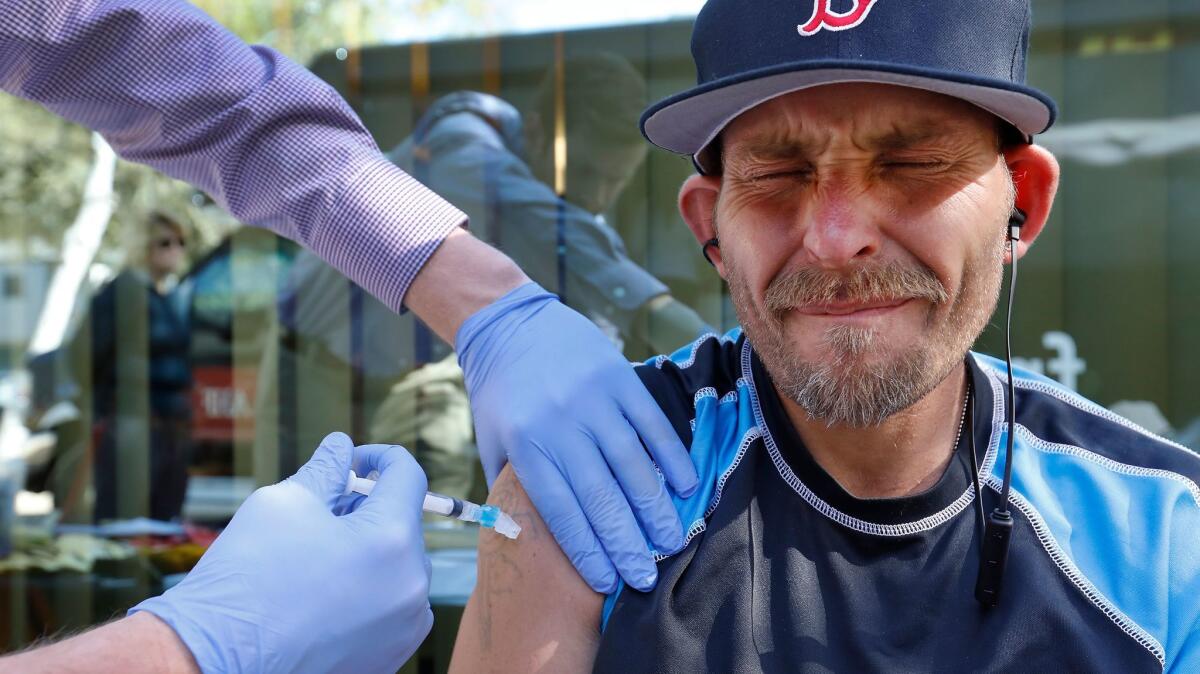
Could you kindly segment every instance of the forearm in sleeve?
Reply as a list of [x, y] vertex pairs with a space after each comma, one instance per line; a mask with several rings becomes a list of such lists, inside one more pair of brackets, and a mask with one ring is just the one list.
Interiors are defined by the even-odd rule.
[[242, 222], [271, 229], [306, 246], [394, 309], [400, 308], [411, 281], [449, 232], [466, 223], [465, 215], [384, 159], [367, 131], [341, 97], [313, 74], [269, 48], [248, 46], [199, 10], [183, 2], [159, 0], [0, 0], [0, 88], [101, 133], [122, 157], [148, 165], [201, 188]]

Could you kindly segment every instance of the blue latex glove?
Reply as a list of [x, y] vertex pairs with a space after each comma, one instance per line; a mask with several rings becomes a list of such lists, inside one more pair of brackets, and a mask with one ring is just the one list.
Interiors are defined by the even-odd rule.
[[683, 528], [654, 463], [677, 493], [690, 496], [698, 484], [698, 475], [680, 439], [627, 361], [593, 323], [561, 303], [535, 283], [519, 287], [464, 321], [455, 340], [471, 403], [481, 460], [490, 485], [508, 459], [521, 483], [568, 558], [594, 590], [611, 593], [616, 587], [618, 573], [632, 587], [648, 591], [658, 578], [647, 540], [657, 551], [674, 552], [683, 545]]
[[[284, 482], [257, 490], [239, 509], [229, 525], [181, 583], [160, 596], [146, 600], [129, 612], [149, 611], [170, 625], [190, 650], [204, 672], [395, 672], [413, 653], [433, 626], [428, 599], [430, 571], [424, 550], [420, 517], [427, 479], [413, 458], [402, 447], [382, 445], [355, 447], [345, 434], [335, 433], [327, 436], [310, 461]], [[341, 496], [351, 468], [361, 475], [380, 471], [375, 491], [366, 499]]]

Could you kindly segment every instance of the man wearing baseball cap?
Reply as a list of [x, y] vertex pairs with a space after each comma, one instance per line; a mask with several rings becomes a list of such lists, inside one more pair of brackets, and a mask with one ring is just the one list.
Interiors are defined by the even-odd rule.
[[509, 512], [523, 513], [529, 535], [514, 543], [481, 538], [479, 583], [465, 614], [452, 669], [532, 671], [785, 672], [870, 671], [1200, 671], [1200, 457], [1126, 421], [1049, 380], [969, 350], [997, 306], [1005, 264], [1015, 267], [1046, 224], [1057, 187], [1058, 162], [1031, 140], [1055, 120], [1054, 102], [1024, 82], [1031, 14], [1028, 0], [814, 0], [710, 0], [696, 19], [692, 45], [699, 86], [652, 106], [642, 118], [643, 132], [656, 145], [691, 157], [699, 173], [681, 187], [679, 208], [704, 254], [727, 282], [743, 328], [640, 365], [637, 373], [674, 424], [702, 478], [700, 490], [675, 502], [688, 533], [682, 552], [658, 555], [660, 584], [651, 592], [592, 593], [555, 547], [511, 472], [501, 474], [491, 497]]

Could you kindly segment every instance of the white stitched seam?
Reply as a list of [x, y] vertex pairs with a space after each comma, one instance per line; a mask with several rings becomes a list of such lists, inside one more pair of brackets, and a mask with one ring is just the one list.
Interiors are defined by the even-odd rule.
[[[727, 335], [720, 335], [710, 332], [703, 335], [692, 343], [689, 357], [684, 361], [676, 365], [681, 369], [686, 369], [692, 366], [695, 362], [700, 347], [710, 339], [715, 339], [720, 343], [731, 343], [735, 341]], [[655, 360], [655, 366], [660, 369], [666, 362], [671, 360], [669, 356], [665, 355], [660, 355]]]
[[[699, 405], [700, 401], [704, 398], [712, 398], [717, 399], [718, 405], [731, 403], [737, 401], [739, 396], [738, 391], [735, 389], [728, 392], [723, 396], [718, 397], [718, 391], [713, 387], [704, 387], [699, 389], [695, 392], [693, 402], [694, 408]], [[739, 379], [739, 386], [743, 381]]]
[[[1016, 387], [1045, 393], [1080, 410], [1100, 417], [1134, 431], [1149, 438], [1185, 452], [1194, 457], [1200, 456], [1196, 451], [1183, 445], [1157, 435], [1109, 410], [1092, 402], [1065, 391], [1051, 384], [1035, 380], [1024, 379], [1017, 376], [1014, 383]], [[1002, 375], [1007, 381], [1007, 373], [996, 372], [997, 377]], [[992, 366], [988, 366], [987, 370], [993, 370]]]
[[[727, 481], [740, 464], [751, 444], [760, 437], [759, 428], [751, 427], [745, 432], [733, 461], [718, 479], [714, 495], [702, 518], [691, 526], [684, 542], [685, 548], [694, 536], [705, 530], [707, 518], [711, 516], [718, 506], [723, 493], [723, 488]], [[655, 560], [660, 561], [668, 556], [655, 552]]]
[[[683, 548], [687, 547], [696, 535], [700, 534], [706, 530], [706, 521], [703, 519], [699, 519], [690, 526], [685, 536]], [[653, 557], [655, 562], [662, 561], [672, 556], [654, 550]]]
[[1030, 445], [1045, 452], [1073, 456], [1095, 463], [1113, 472], [1139, 477], [1165, 478], [1181, 483], [1188, 490], [1196, 504], [1200, 507], [1200, 486], [1183, 475], [1163, 469], [1154, 469], [1122, 463], [1077, 446], [1050, 442], [1039, 437], [1021, 424], [1017, 424], [1018, 432]]
[[704, 398], [709, 397], [716, 399], [718, 396], [716, 389], [712, 387], [704, 387], [699, 389], [695, 392], [693, 402], [694, 408], [699, 405], [700, 401]]
[[[751, 427], [744, 433], [737, 452], [732, 463], [722, 474], [718, 480], [713, 497], [702, 518], [693, 523], [686, 534], [684, 544], [685, 548], [695, 536], [704, 531], [706, 527], [706, 519], [715, 511], [719, 504], [725, 483], [740, 464], [751, 444], [760, 437], [757, 427]], [[711, 387], [706, 387], [699, 390], [694, 398], [697, 404], [702, 397], [716, 397], [716, 391]], [[726, 395], [718, 402], [736, 401], [738, 397], [736, 390]], [[661, 561], [669, 556], [655, 551], [654, 556], [655, 561]], [[693, 432], [697, 424], [694, 417], [690, 422]], [[743, 380], [739, 379], [739, 385]]]
[[[1125, 633], [1156, 657], [1162, 667], [1165, 667], [1165, 651], [1159, 642], [1118, 608], [1092, 584], [1066, 555], [1051, 534], [1035, 507], [1014, 489], [1010, 489], [1010, 501], [1027, 518], [1044, 549], [1059, 569], [1086, 598]], [[998, 491], [1002, 488], [1002, 481], [994, 476], [988, 478], [988, 486]]]
[[[974, 501], [975, 497], [973, 485], [967, 487], [956, 500], [940, 511], [920, 520], [894, 525], [885, 525], [868, 522], [843, 513], [827, 503], [808, 488], [795, 474], [783, 458], [764, 419], [751, 368], [751, 344], [747, 341], [743, 345], [742, 360], [743, 378], [747, 379], [756, 423], [761, 432], [769, 455], [782, 479], [802, 498], [821, 514], [845, 527], [867, 534], [892, 537], [910, 535], [933, 529], [949, 521], [955, 517]], [[981, 474], [981, 479], [988, 474], [998, 443], [998, 436], [995, 432], [995, 414], [993, 420], [993, 430]]]
[[991, 369], [985, 366], [976, 358], [976, 365], [980, 367], [989, 381], [992, 393], [991, 430], [989, 434], [989, 446], [981, 463], [979, 476], [981, 483], [991, 474], [998, 458], [1000, 433], [1006, 426], [1004, 414], [1004, 398], [1000, 382]]
[[[681, 369], [686, 369], [692, 366], [695, 362], [700, 347], [710, 339], [716, 339], [720, 340], [720, 337], [714, 333], [707, 333], [691, 343], [691, 350], [688, 358], [684, 361], [676, 365]], [[667, 356], [660, 356], [656, 364], [660, 369], [664, 363], [671, 359]]]
[[704, 513], [704, 518], [708, 518], [717, 508], [723, 493], [723, 488], [730, 477], [740, 464], [751, 444], [761, 436], [758, 427], [751, 427], [745, 433], [740, 443], [738, 451], [729, 467], [723, 473], [718, 480], [712, 501]]

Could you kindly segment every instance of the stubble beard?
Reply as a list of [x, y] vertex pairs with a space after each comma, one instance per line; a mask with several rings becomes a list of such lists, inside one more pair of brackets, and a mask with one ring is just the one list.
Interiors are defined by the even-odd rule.
[[[731, 296], [742, 327], [781, 394], [797, 403], [811, 418], [832, 427], [864, 428], [878, 425], [924, 398], [961, 364], [972, 344], [983, 330], [998, 301], [1002, 277], [1003, 230], [999, 224], [992, 229], [999, 235], [965, 265], [960, 289], [950, 298], [931, 269], [893, 264], [862, 269], [850, 276], [806, 269], [784, 273], [772, 281], [765, 296], [766, 311], [759, 311], [737, 265], [728, 255], [725, 259]], [[784, 330], [783, 316], [789, 308], [823, 301], [870, 301], [895, 297], [915, 297], [929, 304], [923, 339], [909, 348], [897, 349], [874, 329], [847, 325], [831, 326], [821, 337], [828, 356], [816, 361], [799, 360]]]

